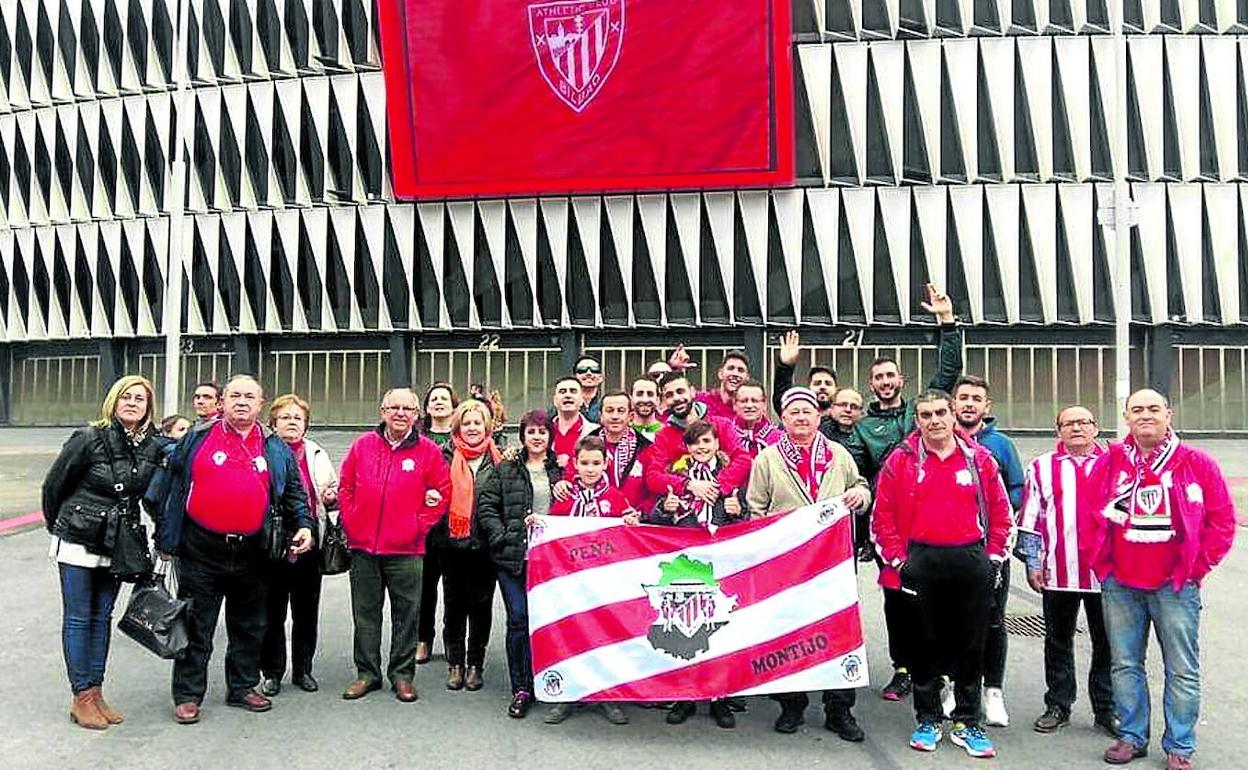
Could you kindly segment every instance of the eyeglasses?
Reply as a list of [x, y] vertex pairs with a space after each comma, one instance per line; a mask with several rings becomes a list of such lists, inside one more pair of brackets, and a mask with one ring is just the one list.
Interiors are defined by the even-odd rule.
[[596, 364], [582, 364], [575, 367], [574, 372], [577, 374], [597, 374], [601, 372], [601, 367]]
[[1058, 426], [1062, 428], [1075, 427], [1088, 427], [1096, 425], [1096, 421], [1092, 419], [1075, 419], [1061, 422]]
[[851, 411], [861, 411], [863, 408], [861, 404], [850, 402], [833, 402], [831, 406], [847, 409]]
[[405, 405], [389, 405], [382, 407], [382, 410], [393, 413], [415, 413], [418, 411], [418, 407]]

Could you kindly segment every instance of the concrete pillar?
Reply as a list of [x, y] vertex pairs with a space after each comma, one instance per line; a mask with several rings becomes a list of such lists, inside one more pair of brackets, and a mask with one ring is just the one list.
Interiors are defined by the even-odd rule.
[[236, 335], [232, 338], [234, 355], [232, 369], [232, 374], [248, 374], [258, 378], [260, 373], [260, 345], [258, 337], [249, 335]]
[[110, 338], [98, 340], [99, 361], [100, 361], [99, 377], [102, 395], [110, 388], [115, 381], [126, 374], [125, 347], [124, 341]]
[[1174, 355], [1175, 333], [1173, 327], [1166, 323], [1147, 327], [1145, 331], [1146, 340], [1147, 380], [1149, 387], [1165, 395], [1173, 402], [1178, 394], [1171, 392], [1174, 363]]
[[409, 337], [407, 333], [401, 332], [394, 332], [389, 335], [389, 387], [406, 387], [411, 385], [414, 346], [419, 345], [419, 337]]
[[571, 373], [581, 352], [580, 339], [578, 333], [572, 329], [564, 329], [558, 334], [561, 354], [562, 373]]

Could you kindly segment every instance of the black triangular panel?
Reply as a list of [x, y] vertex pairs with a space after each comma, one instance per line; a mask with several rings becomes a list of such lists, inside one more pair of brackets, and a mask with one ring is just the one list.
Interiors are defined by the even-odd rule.
[[172, 82], [172, 69], [174, 41], [174, 34], [173, 23], [165, 3], [154, 3], [152, 17], [152, 43], [157, 55], [157, 61], [166, 82]]
[[[363, 327], [367, 329], [375, 329], [379, 328], [380, 291], [363, 224], [363, 219], [357, 216], [355, 220], [355, 251], [354, 272], [352, 284]], [[493, 306], [498, 309], [499, 303], [495, 302]]]
[[225, 77], [225, 25], [216, 2], [210, 0], [202, 4], [203, 11], [202, 28], [205, 46], [216, 77]]
[[133, 129], [128, 114], [123, 112], [122, 119], [122, 126], [121, 145], [119, 149], [120, 167], [125, 181], [129, 198], [127, 202], [131, 208], [139, 209], [139, 196], [142, 173], [141, 160], [141, 154], [138, 148], [138, 141]]
[[[1148, 281], [1144, 266], [1143, 247], [1137, 228], [1132, 228], [1130, 239], [1130, 258], [1131, 268], [1130, 273], [1131, 313], [1132, 321], [1149, 323], [1152, 317], [1151, 298], [1148, 288]], [[1113, 297], [1113, 289], [1109, 289]]]
[[1140, 108], [1136, 94], [1136, 85], [1131, 57], [1127, 56], [1127, 110], [1128, 118], [1127, 177], [1129, 181], [1148, 181], [1147, 151], [1143, 134], [1143, 123]]
[[963, 30], [960, 3], [956, 0], [936, 0], [935, 20], [937, 30], [958, 35], [963, 34]]
[[1160, 25], [1168, 31], [1177, 32], [1183, 31], [1179, 0], [1160, 0]]
[[1018, 284], [1020, 321], [1025, 322], [1043, 323], [1044, 319], [1042, 295], [1036, 263], [1035, 249], [1028, 219], [1020, 209], [1019, 236], [1019, 267]]
[[[1066, 233], [1065, 215], [1059, 196], [1056, 209], [1055, 267], [1056, 271], [1056, 305], [1057, 321], [1067, 323], [1078, 323], [1079, 318], [1073, 261]], [[1094, 250], [1092, 257], [1094, 270], [1094, 303], [1097, 290], [1095, 272], [1095, 266], [1100, 261]]]
[[50, 200], [51, 192], [53, 163], [50, 154], [43, 137], [43, 132], [36, 127], [34, 132], [35, 142], [33, 166], [38, 187], [38, 192], [45, 204]]
[[892, 38], [891, 22], [889, 16], [887, 5], [883, 0], [861, 0], [861, 30], [863, 39], [874, 38]]
[[[417, 215], [414, 228], [416, 239], [413, 260], [413, 289], [416, 294], [417, 308], [422, 326], [426, 328], [436, 328], [440, 322], [441, 288], [437, 279], [433, 264], [433, 259], [421, 218]], [[417, 292], [415, 287], [420, 287]]]
[[[95, 283], [80, 236], [76, 235], [74, 276], [78, 295], [77, 299], [83, 312], [85, 323], [88, 329], [92, 327], [94, 312], [93, 294], [92, 289]], [[111, 332], [113, 328], [112, 314], [115, 309], [114, 282], [111, 269], [105, 261], [98, 264], [99, 283], [97, 287], [101, 295], [101, 305], [105, 312], [104, 318]]]
[[907, 289], [907, 293], [911, 323], [933, 323], [932, 317], [922, 306], [926, 299], [926, 286], [931, 281], [928, 269], [927, 256], [917, 206], [912, 197], [910, 208], [910, 246], [909, 253], [910, 271], [910, 283]]
[[641, 217], [641, 208], [639, 204], [634, 210], [633, 233], [633, 269], [631, 278], [634, 318], [638, 324], [651, 324], [656, 325], [662, 323], [662, 306], [653, 269], [650, 249]]
[[[122, 76], [122, 59], [124, 51], [124, 40], [125, 34], [121, 24], [118, 8], [118, 0], [113, 0], [104, 4], [103, 27], [103, 46], [107, 65], [110, 70], [113, 83], [120, 83]], [[84, 13], [89, 6], [84, 5]]]
[[[205, 122], [205, 115], [202, 109], [194, 109], [194, 126], [192, 142], [192, 154], [196, 180], [200, 188], [202, 195], [211, 208], [214, 199], [216, 164], [216, 155], [212, 146], [209, 130]], [[150, 168], [150, 163], [147, 168], [149, 181], [151, 179]]]
[[[8, 149], [4, 142], [2, 137], [0, 137], [0, 202], [7, 206], [11, 189], [10, 184], [11, 164], [10, 166]], [[84, 173], [89, 176], [93, 173], [91, 169], [87, 169]]]
[[539, 207], [537, 220], [538, 224], [537, 255], [537, 269], [536, 284], [540, 317], [542, 323], [552, 325], [562, 325], [562, 289], [559, 285], [545, 219]]
[[303, 216], [299, 220], [297, 262], [297, 288], [301, 303], [303, 306], [308, 325], [311, 330], [323, 329], [322, 316], [322, 288], [321, 277], [316, 265], [309, 236]]
[[1181, 181], [1183, 176], [1181, 157], [1179, 146], [1179, 134], [1173, 88], [1171, 83], [1169, 57], [1166, 47], [1162, 46], [1162, 74], [1163, 96], [1162, 100], [1163, 178], [1169, 181]]
[[295, 200], [297, 188], [297, 156], [292, 137], [286, 127], [283, 109], [278, 101], [274, 99], [272, 133], [273, 138], [272, 151], [272, 163], [284, 201], [289, 204]]
[[275, 226], [271, 234], [269, 261], [270, 267], [270, 289], [278, 315], [278, 320], [282, 329], [288, 331], [293, 328], [293, 324], [296, 290], [294, 277], [290, 273], [286, 256], [287, 250], [292, 244], [283, 244], [279, 230]]
[[1107, 4], [1106, 0], [1087, 0], [1086, 5], [1086, 22], [1088, 26], [1096, 28], [1098, 30], [1108, 31], [1110, 28], [1110, 21]]
[[257, 247], [252, 220], [248, 218], [245, 229], [243, 263], [243, 290], [257, 330], [264, 331], [267, 320], [267, 300], [269, 292], [264, 273], [263, 264]]
[[218, 292], [222, 299], [228, 327], [232, 330], [238, 330], [241, 320], [242, 286], [233, 256], [230, 252], [230, 245], [226, 238], [224, 223], [220, 227], [217, 258], [218, 266]]
[[882, 212], [877, 198], [875, 205], [873, 257], [873, 321], [898, 324], [902, 321], [896, 289], [896, 282], [892, 267], [892, 256], [890, 250]]
[[781, 238], [773, 200], [769, 200], [768, 209], [768, 243], [766, 287], [768, 320], [772, 322], [791, 324], [796, 324], [796, 313], [787, 277], [788, 272], [781, 246]]
[[13, 259], [13, 273], [12, 278], [13, 292], [21, 319], [23, 324], [28, 326], [31, 318], [30, 313], [29, 300], [31, 287], [29, 275], [26, 266], [26, 257], [19, 248], [15, 248]]
[[71, 199], [73, 184], [73, 159], [70, 153], [61, 120], [57, 120], [55, 124], [54, 139], [54, 159], [56, 178], [63, 197], [68, 203]]
[[668, 205], [666, 232], [665, 294], [664, 298], [668, 323], [694, 323], [696, 318], [690, 279], [686, 271], [682, 242], [679, 237], [676, 225], [676, 216], [669, 198]]
[[107, 206], [111, 210], [115, 210], [117, 202], [117, 178], [119, 163], [106, 122], [102, 118], [99, 124], [97, 161], [98, 165], [95, 170], [98, 174], [98, 178], [102, 182]]
[[977, 57], [977, 166], [978, 177], [983, 180], [999, 182], [1004, 181], [998, 139], [993, 118], [994, 108], [991, 102], [991, 96], [987, 84], [984, 59], [982, 55]]
[[[163, 301], [164, 297], [164, 281], [163, 272], [157, 258], [155, 246], [152, 240], [150, 231], [145, 231], [143, 242], [143, 288], [156, 329], [163, 331], [164, 311]], [[186, 296], [184, 292], [183, 297], [185, 307]]]
[[167, 169], [167, 162], [162, 141], [161, 131], [168, 131], [168, 126], [156, 127], [150, 108], [145, 113], [144, 156], [149, 183], [158, 206], [162, 204], [164, 198], [163, 194], [168, 174]]
[[965, 158], [958, 129], [957, 114], [951, 88], [952, 81], [945, 58], [942, 51], [941, 63], [940, 120], [940, 177], [942, 181], [950, 183], [965, 183], [967, 179]]
[[281, 70], [280, 63], [280, 54], [283, 32], [281, 28], [281, 21], [277, 11], [277, 4], [283, 0], [258, 0], [256, 14], [256, 31], [264, 55], [266, 68], [270, 71], [276, 72]]
[[[14, 132], [14, 156], [13, 173], [18, 192], [21, 197], [24, 210], [29, 211], [31, 203], [31, 179], [32, 169], [26, 146], [19, 132]], [[1248, 156], [1240, 155], [1247, 160]]]
[[68, 264], [68, 256], [64, 253], [60, 238], [55, 238], [53, 249], [53, 286], [62, 319], [67, 328], [70, 326], [72, 294], [71, 276]]
[[867, 76], [866, 131], [866, 181], [892, 185], [895, 181], [895, 171], [892, 165], [892, 154], [879, 91], [879, 85], [873, 60], [868, 63]]
[[[143, 298], [139, 296], [141, 288], [137, 271], [135, 267], [135, 256], [131, 250], [128, 238], [123, 237], [119, 239], [120, 244], [118, 285], [120, 301], [118, 309], [126, 314], [130, 328], [134, 329], [138, 327], [138, 318], [139, 304]], [[102, 261], [107, 261], [105, 246], [102, 241], [100, 257]]]
[[805, 75], [800, 57], [794, 56], [796, 89], [795, 87], [796, 173], [797, 179], [822, 180], [823, 174], [818, 148], [817, 131], [814, 122], [812, 109], [805, 86]]
[[1011, 6], [1011, 30], [1036, 34], [1038, 30], [1034, 5], [1035, 0], [1013, 0]]
[[594, 325], [596, 299], [593, 295], [592, 282], [583, 248], [582, 237], [586, 236], [593, 239], [599, 238], [599, 234], [594, 232], [582, 234], [579, 219], [571, 210], [568, 217], [567, 246], [567, 266], [565, 291], [570, 322], [575, 325], [588, 326]]
[[479, 209], [474, 216], [474, 237], [476, 244], [473, 281], [474, 295], [479, 321], [482, 326], [496, 328], [502, 326], [502, 297], [494, 270], [490, 246], [485, 232], [484, 223]]
[[1202, 318], [1205, 323], [1221, 324], [1223, 320], [1220, 289], [1216, 270], [1212, 236], [1210, 230], [1209, 211], [1206, 200], [1202, 199], [1201, 224], [1202, 228], [1201, 282], [1202, 290]]
[[840, 82], [841, 75], [834, 59], [831, 82], [829, 150], [829, 174], [832, 181], [852, 185], [858, 184], [858, 167], [851, 136], [850, 124], [845, 95]]
[[383, 273], [386, 279], [382, 286], [391, 322], [396, 329], [408, 329], [412, 327], [409, 309], [410, 290], [400, 255], [392, 217], [388, 210], [384, 217], [383, 255]]
[[902, 183], [928, 184], [932, 183], [932, 171], [930, 167], [925, 137], [913, 73], [913, 64], [908, 50], [905, 51], [904, 58], [902, 123], [903, 153]]
[[219, 131], [219, 144], [220, 166], [228, 199], [232, 206], [239, 206], [241, 202], [241, 192], [242, 160], [239, 142], [234, 130], [228, 111], [223, 103]]
[[1180, 269], [1177, 242], [1178, 234], [1175, 227], [1171, 207], [1171, 203], [1168, 199], [1166, 209], [1166, 276], [1167, 298], [1167, 316], [1170, 321], [1185, 321], [1189, 320], [1187, 316], [1182, 273]]
[[1144, 25], [1142, 9], [1142, 0], [1122, 0], [1123, 4], [1122, 12], [1123, 16], [1124, 33], [1146, 33]]
[[1245, 214], [1241, 198], [1241, 205], [1237, 206], [1238, 214], [1237, 239], [1238, 264], [1237, 277], [1239, 300], [1240, 322], [1248, 323], [1248, 224], [1245, 220]]
[[[380, 148], [373, 130], [374, 123], [361, 85], [357, 94], [356, 149], [356, 159], [365, 195], [370, 199], [381, 199], [383, 192], [383, 180], [385, 168]], [[378, 116], [378, 120], [386, 120], [384, 116]]]
[[963, 264], [963, 256], [956, 226], [953, 206], [948, 207], [946, 219], [946, 280], [948, 285], [947, 293], [952, 302], [956, 313], [958, 308], [962, 308], [965, 316], [969, 317], [971, 305], [969, 289]]
[[1236, 78], [1236, 124], [1237, 174], [1239, 179], [1248, 178], [1248, 89], [1246, 85], [1243, 70], [1243, 55], [1237, 45], [1236, 64], [1235, 68]]
[[820, 29], [814, 6], [811, 0], [801, 0], [792, 3], [791, 28], [794, 35], [818, 37]]
[[504, 295], [513, 325], [530, 327], [533, 323], [533, 296], [513, 215], [512, 207], [508, 204], [506, 214], [504, 281]]
[[1052, 63], [1051, 96], [1052, 104], [1052, 137], [1053, 171], [1055, 178], [1066, 181], [1078, 181], [1074, 155], [1073, 138], [1065, 103], [1062, 73], [1054, 48]]
[[230, 38], [233, 44], [240, 70], [245, 75], [254, 73], [256, 69], [254, 59], [255, 52], [252, 47], [252, 20], [246, 3], [242, 0], [229, 0], [228, 6]]
[[269, 199], [269, 161], [266, 148], [268, 141], [260, 125], [253, 101], [249, 96], [246, 103], [245, 122], [245, 152], [244, 161], [256, 200], [263, 204]]
[[763, 318], [753, 263], [749, 255], [749, 248], [746, 237], [744, 220], [740, 207], [734, 207], [734, 264], [735, 320], [740, 323], [761, 323]]
[[1219, 180], [1219, 168], [1216, 137], [1215, 137], [1206, 57], [1202, 46], [1200, 50], [1199, 67], [1199, 149], [1200, 174], [1203, 180], [1214, 181]]
[[10, 283], [8, 274], [2, 261], [0, 261], [0, 318], [7, 319], [9, 311], [9, 297]]
[[18, 7], [15, 12], [14, 22], [15, 30], [14, 43], [15, 59], [18, 69], [18, 74], [24, 84], [29, 88], [31, 80], [34, 57], [33, 41], [30, 36], [25, 13], [22, 7]]
[[37, 237], [34, 241], [34, 251], [31, 258], [32, 266], [34, 294], [36, 298], [39, 312], [45, 327], [49, 324], [50, 319], [51, 295], [51, 283], [42, 254], [42, 248]]
[[210, 263], [198, 228], [193, 228], [192, 243], [192, 255], [190, 273], [191, 280], [190, 285], [192, 296], [199, 310], [205, 328], [211, 330], [215, 322], [214, 289]]
[[900, 0], [899, 6], [898, 37], [903, 38], [911, 37], [918, 38], [927, 38], [928, 34], [925, 9], [922, 0]]
[[1055, 29], [1070, 33], [1075, 32], [1074, 27], [1072, 11], [1070, 5], [1070, 0], [1049, 0], [1049, 28], [1051, 31]]
[[985, 322], [1008, 323], [1008, 316], [999, 257], [997, 253], [995, 236], [991, 216], [987, 214], [983, 217], [982, 276], [983, 308]]
[[999, 34], [1001, 30], [1000, 15], [996, 0], [976, 0], [973, 5], [973, 26], [976, 30]]
[[1038, 154], [1035, 144], [1036, 128], [1032, 119], [1030, 107], [1024, 80], [1025, 67], [1020, 54], [1016, 49], [1014, 82], [1015, 94], [1014, 137], [1014, 149], [1015, 177], [1032, 181], [1040, 181]]
[[731, 323], [731, 317], [723, 281], [720, 271], [716, 246], [711, 227], [705, 199], [703, 197], [701, 209], [699, 268], [699, 302], [700, 318], [703, 323]]
[[598, 279], [598, 294], [603, 324], [621, 326], [628, 325], [629, 319], [627, 293], [611, 226], [609, 219], [599, 230], [600, 264]]
[[1193, 31], [1215, 33], [1219, 31], [1219, 25], [1217, 17], [1217, 8], [1216, 3], [1212, 0], [1198, 0], [1198, 13], [1199, 23]]
[[313, 118], [311, 108], [305, 90], [301, 100], [301, 119], [303, 128], [300, 132], [300, 148], [299, 153], [300, 161], [309, 189], [311, 198], [318, 200], [324, 198], [324, 154], [320, 140], [314, 128], [316, 124]]
[[343, 0], [341, 23], [352, 61], [358, 64], [366, 64], [368, 57], [368, 44], [370, 32], [368, 18], [364, 11], [365, 0]]
[[[79, 182], [83, 188], [85, 200], [90, 204], [94, 199], [95, 171], [95, 160], [92, 155], [87, 132], [79, 113], [76, 130], [77, 134], [76, 139], [75, 165]], [[3, 185], [0, 189], [0, 200], [7, 201], [7, 190], [8, 184], [6, 159], [4, 168], [0, 168], [0, 176], [3, 180]]]
[[855, 18], [857, 14], [855, 12], [856, 5], [849, 0], [826, 0], [825, 9], [825, 28], [835, 35], [852, 38], [857, 38]]
[[808, 199], [803, 202], [802, 249], [801, 271], [799, 289], [802, 299], [802, 315], [800, 322], [804, 325], [813, 323], [824, 324], [832, 324], [832, 315], [819, 252], [811, 210]]
[[286, 0], [284, 10], [285, 28], [294, 65], [300, 71], [306, 70], [310, 61], [310, 48], [309, 21], [303, 3]]
[[1089, 70], [1089, 107], [1091, 178], [1107, 181], [1113, 178], [1113, 168], [1108, 128], [1103, 99], [1105, 95], [1101, 93], [1096, 62], [1094, 57], [1090, 57]]
[[333, 188], [328, 191], [341, 199], [351, 199], [353, 179], [353, 158], [338, 102], [331, 88], [329, 102], [329, 124], [326, 148], [326, 154], [332, 176]]
[[854, 246], [850, 235], [847, 215], [843, 199], [839, 203], [837, 265], [837, 322], [863, 324], [867, 322]]
[[466, 327], [470, 325], [470, 300], [464, 262], [450, 217], [449, 209], [444, 209], [443, 224], [443, 292], [447, 307], [451, 327]]
[[47, 7], [41, 2], [37, 7], [36, 18], [36, 50], [39, 65], [43, 71], [45, 82], [51, 83], [53, 79], [54, 37], [51, 22], [47, 14]]

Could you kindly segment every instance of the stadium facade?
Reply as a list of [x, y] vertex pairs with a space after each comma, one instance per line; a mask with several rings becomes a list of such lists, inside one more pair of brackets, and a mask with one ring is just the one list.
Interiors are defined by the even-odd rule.
[[[1003, 424], [1020, 429], [1046, 429], [1055, 405], [1081, 402], [1106, 415], [1113, 406], [1114, 326], [1113, 237], [1097, 221], [1112, 192], [1116, 67], [1108, 4], [1092, 0], [792, 0], [798, 184], [791, 188], [396, 203], [387, 172], [386, 92], [372, 0], [190, 0], [187, 211], [182, 238], [184, 383], [255, 371], [271, 391], [295, 390], [311, 399], [321, 425], [371, 422], [380, 392], [395, 382], [483, 382], [500, 389], [513, 410], [546, 398], [547, 384], [583, 348], [603, 355], [610, 385], [619, 385], [678, 342], [710, 373], [724, 348], [743, 348], [768, 370], [778, 332], [798, 326], [812, 360], [834, 366], [845, 382], [860, 383], [873, 356], [893, 353], [916, 378], [934, 365], [932, 320], [919, 307], [924, 282], [946, 286], [967, 328], [967, 369], [989, 377]], [[136, 369], [162, 380], [175, 88], [176, 0], [8, 0], [0, 8], [0, 419], [16, 425], [77, 423], [90, 414], [111, 378]], [[1139, 223], [1131, 235], [1132, 376], [1173, 394], [1179, 426], [1188, 431], [1248, 432], [1248, 36], [1244, 6], [1228, 0], [1126, 0], [1128, 171]]]

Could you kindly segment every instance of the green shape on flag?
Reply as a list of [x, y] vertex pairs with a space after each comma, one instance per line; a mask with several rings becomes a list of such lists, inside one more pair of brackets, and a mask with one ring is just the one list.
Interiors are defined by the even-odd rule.
[[714, 577], [712, 564], [691, 559], [682, 553], [673, 562], [660, 562], [661, 576], [658, 586], [666, 586], [676, 583], [700, 582], [714, 588], [718, 588], [718, 582]]

